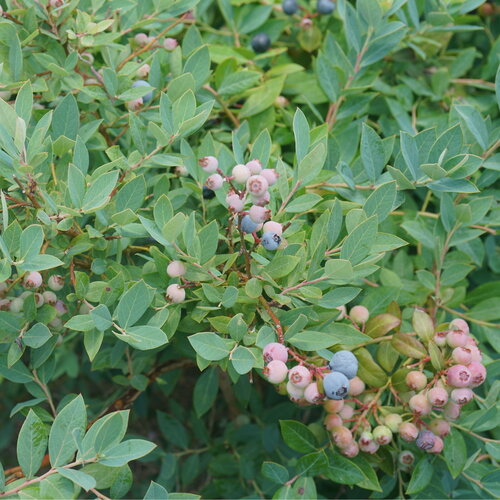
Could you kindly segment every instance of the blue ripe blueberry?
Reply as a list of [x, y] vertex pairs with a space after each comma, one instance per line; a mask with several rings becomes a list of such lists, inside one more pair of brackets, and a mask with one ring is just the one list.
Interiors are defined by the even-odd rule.
[[317, 3], [317, 12], [320, 14], [328, 14], [332, 13], [335, 7], [335, 3], [330, 0], [318, 0]]
[[288, 15], [292, 15], [296, 13], [298, 9], [298, 5], [296, 1], [297, 0], [284, 0], [282, 3], [282, 8], [284, 13]]
[[241, 221], [241, 230], [245, 233], [251, 233], [255, 232], [258, 228], [260, 224], [253, 222], [249, 215], [244, 215]]
[[[140, 87], [151, 87], [151, 85], [147, 82], [143, 80], [139, 80], [135, 82], [132, 85], [133, 88]], [[147, 102], [151, 100], [153, 96], [153, 92], [150, 92], [142, 96], [143, 102]]]
[[266, 250], [273, 251], [277, 250], [277, 249], [281, 243], [282, 239], [281, 236], [274, 232], [266, 232], [263, 236], [261, 241], [262, 245]]
[[266, 33], [258, 33], [253, 37], [251, 41], [251, 45], [253, 50], [258, 53], [262, 53], [266, 52], [269, 48], [271, 44], [271, 41], [269, 37]]
[[416, 444], [419, 448], [424, 450], [428, 450], [432, 449], [436, 441], [436, 437], [434, 433], [430, 431], [426, 430], [421, 430], [418, 435], [416, 440]]
[[349, 381], [343, 373], [332, 371], [325, 376], [323, 380], [323, 389], [325, 394], [328, 399], [338, 400], [342, 400], [346, 398], [348, 394], [349, 386]]
[[356, 376], [358, 368], [358, 363], [357, 359], [353, 353], [346, 350], [342, 350], [335, 353], [332, 358], [328, 364], [328, 366], [332, 371], [336, 371], [341, 373], [345, 375], [348, 379], [352, 379]]
[[202, 195], [204, 199], [211, 199], [215, 197], [216, 196], [215, 192], [204, 185], [202, 189]]

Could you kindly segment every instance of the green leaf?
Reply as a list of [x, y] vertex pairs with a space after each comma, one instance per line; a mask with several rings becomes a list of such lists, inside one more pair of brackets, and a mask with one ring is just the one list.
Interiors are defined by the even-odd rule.
[[125, 292], [120, 299], [117, 307], [115, 311], [115, 316], [120, 326], [127, 328], [134, 325], [138, 321], [148, 308], [153, 298], [153, 291], [141, 280], [136, 283]]
[[303, 350], [310, 351], [327, 348], [337, 344], [356, 346], [371, 339], [369, 337], [350, 325], [341, 323], [329, 324], [328, 331], [316, 331], [306, 330], [295, 334], [290, 337], [286, 336], [287, 341], [296, 347]]
[[86, 427], [87, 419], [85, 404], [82, 396], [78, 395], [59, 412], [54, 421], [50, 431], [48, 445], [50, 462], [53, 467], [57, 467], [67, 464], [72, 458], [77, 448], [77, 445], [74, 439], [75, 434], [79, 432], [83, 435]]
[[361, 158], [368, 178], [373, 182], [375, 182], [386, 164], [384, 147], [381, 139], [373, 129], [364, 123], [362, 124], [361, 145]]
[[309, 194], [305, 194], [293, 199], [287, 206], [286, 209], [287, 213], [297, 213], [304, 212], [308, 210], [321, 201], [322, 201], [322, 197], [316, 194], [310, 193]]
[[153, 326], [146, 325], [142, 326], [128, 327], [125, 334], [116, 334], [119, 339], [127, 343], [138, 350], [148, 350], [157, 348], [168, 343], [168, 339], [165, 333], [160, 328]]
[[305, 116], [303, 112], [298, 108], [297, 108], [294, 115], [293, 122], [293, 129], [295, 140], [295, 147], [298, 164], [303, 160], [307, 153], [309, 149], [310, 139], [310, 132], [309, 125]]
[[103, 457], [99, 461], [102, 465], [106, 465], [112, 467], [120, 467], [128, 463], [129, 461], [138, 459], [150, 453], [156, 446], [155, 444], [149, 441], [138, 439], [130, 439], [107, 449], [102, 452]]
[[286, 468], [279, 464], [272, 462], [263, 462], [261, 469], [262, 474], [268, 479], [275, 483], [279, 484], [283, 484], [289, 480], [289, 474]]
[[23, 343], [28, 346], [34, 348], [38, 348], [45, 344], [52, 336], [50, 331], [47, 326], [41, 323], [37, 323], [28, 330], [23, 336]]
[[230, 350], [225, 342], [216, 334], [212, 332], [202, 332], [189, 336], [188, 339], [194, 350], [203, 358], [210, 361], [217, 361], [224, 358], [229, 354]]
[[193, 404], [197, 417], [199, 418], [205, 414], [214, 404], [218, 391], [218, 381], [217, 370], [215, 367], [211, 367], [203, 372], [197, 380], [193, 392]]
[[84, 196], [82, 203], [82, 211], [87, 213], [92, 212], [101, 208], [106, 204], [116, 184], [119, 174], [119, 170], [106, 172], [97, 177], [91, 184]]
[[54, 256], [46, 254], [39, 254], [31, 257], [25, 260], [22, 264], [18, 266], [21, 270], [28, 271], [40, 271], [54, 268], [65, 264], [61, 260]]
[[65, 323], [65, 327], [73, 330], [80, 331], [84, 332], [92, 330], [95, 328], [95, 324], [90, 314], [86, 314], [82, 315], [76, 315], [71, 318]]
[[332, 279], [339, 281], [350, 281], [354, 275], [353, 268], [349, 260], [341, 259], [331, 259], [325, 262], [325, 275]]
[[242, 375], [249, 372], [254, 366], [256, 359], [252, 352], [249, 348], [242, 346], [238, 346], [235, 350], [230, 357], [233, 366], [235, 370], [238, 374]]
[[218, 92], [221, 96], [228, 95], [228, 96], [238, 94], [253, 86], [261, 77], [261, 73], [254, 71], [250, 71], [240, 71], [230, 74], [223, 80]]
[[477, 109], [467, 105], [456, 105], [454, 108], [458, 113], [462, 120], [462, 122], [465, 126], [472, 134], [484, 151], [488, 146], [488, 130], [486, 126], [485, 121]]
[[350, 233], [344, 241], [340, 254], [341, 259], [349, 260], [353, 265], [360, 263], [369, 253], [377, 232], [377, 216], [374, 215], [357, 225], [355, 229]]
[[170, 498], [168, 493], [166, 489], [162, 486], [155, 482], [151, 481], [148, 489], [144, 497], [144, 500], [166, 500]]
[[27, 260], [38, 255], [44, 240], [44, 236], [42, 228], [40, 225], [31, 225], [25, 228], [20, 236], [19, 257], [22, 260]]
[[62, 476], [68, 479], [85, 490], [86, 491], [96, 487], [96, 480], [90, 475], [79, 470], [58, 467], [57, 472]]
[[68, 93], [59, 103], [54, 111], [52, 123], [53, 136], [54, 140], [61, 136], [64, 136], [70, 139], [75, 140], [77, 136], [80, 122], [79, 118], [80, 114], [76, 100], [72, 93]]
[[34, 412], [30, 409], [26, 419], [23, 424], [19, 433], [17, 444], [17, 459], [20, 466], [27, 479], [31, 479], [37, 472], [40, 468], [46, 451], [48, 438], [46, 426]]
[[376, 215], [378, 219], [378, 223], [380, 223], [387, 218], [393, 207], [396, 197], [397, 191], [396, 182], [392, 181], [379, 186], [368, 198], [362, 208], [368, 217]]
[[308, 453], [316, 451], [318, 446], [315, 436], [308, 427], [298, 421], [290, 420], [280, 420], [279, 422], [283, 439], [288, 446], [294, 450], [299, 452]]
[[421, 491], [429, 485], [432, 479], [433, 474], [434, 470], [427, 457], [423, 456], [417, 463], [413, 471], [410, 482], [405, 493], [410, 494], [415, 494]]
[[299, 257], [288, 255], [277, 255], [263, 270], [263, 272], [267, 273], [271, 278], [276, 279], [282, 278], [288, 275], [293, 271], [300, 261]]
[[90, 311], [90, 315], [94, 323], [96, 328], [100, 331], [104, 331], [108, 329], [112, 326], [112, 318], [108, 308], [105, 304], [101, 304], [96, 307]]
[[457, 478], [463, 470], [468, 458], [466, 445], [462, 433], [457, 430], [453, 429], [449, 435], [444, 440], [444, 448], [443, 453], [445, 461], [453, 478]]
[[325, 162], [327, 153], [326, 147], [323, 141], [315, 145], [315, 147], [298, 163], [298, 181], [304, 184], [306, 184], [315, 179], [317, 175], [321, 172]]

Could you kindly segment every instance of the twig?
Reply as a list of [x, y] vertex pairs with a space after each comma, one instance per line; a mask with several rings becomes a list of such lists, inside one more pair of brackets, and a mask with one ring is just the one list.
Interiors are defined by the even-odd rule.
[[500, 324], [497, 324], [484, 321], [473, 318], [472, 317], [460, 312], [450, 308], [441, 304], [440, 303], [439, 307], [444, 310], [467, 320], [473, 323], [478, 324], [482, 326], [486, 326], [496, 328], [500, 328]]
[[33, 374], [34, 380], [40, 387], [44, 393], [51, 409], [52, 415], [53, 413], [54, 419], [57, 415], [57, 412], [54, 404], [49, 390], [47, 386], [41, 382], [41, 381], [37, 375], [36, 370], [33, 370]]
[[214, 89], [209, 85], [207, 84], [202, 87], [211, 93], [219, 103], [226, 114], [230, 120], [231, 120], [235, 127], [239, 128], [240, 127], [240, 123], [238, 119], [232, 112], [228, 107], [220, 96], [215, 89]]

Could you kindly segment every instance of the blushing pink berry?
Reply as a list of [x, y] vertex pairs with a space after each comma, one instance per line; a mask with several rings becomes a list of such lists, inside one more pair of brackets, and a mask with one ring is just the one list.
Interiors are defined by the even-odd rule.
[[469, 334], [470, 331], [468, 323], [464, 320], [460, 318], [455, 318], [457, 319], [452, 320], [449, 325], [449, 329], [454, 330], [460, 330], [466, 334]]
[[184, 275], [186, 271], [185, 267], [183, 263], [177, 260], [173, 260], [168, 264], [167, 268], [167, 272], [168, 276], [173, 277], [171, 278], [179, 277]]
[[67, 307], [61, 300], [57, 300], [54, 307], [58, 316], [61, 316], [67, 313], [68, 312], [68, 308]]
[[434, 444], [432, 448], [428, 450], [427, 449], [428, 453], [439, 453], [443, 450], [444, 446], [444, 443], [440, 436], [435, 436]]
[[472, 381], [472, 375], [470, 370], [466, 366], [459, 364], [450, 367], [447, 371], [447, 381], [448, 385], [458, 388], [462, 388], [468, 386]]
[[145, 78], [149, 75], [150, 69], [150, 65], [148, 64], [144, 64], [138, 68], [137, 72], [137, 76], [140, 78]]
[[442, 347], [446, 345], [446, 337], [448, 332], [446, 331], [442, 331], [436, 333], [433, 338], [436, 345], [440, 347]]
[[237, 183], [243, 184], [244, 183], [248, 180], [251, 175], [251, 173], [247, 166], [242, 164], [237, 164], [232, 170], [232, 175], [234, 179]]
[[296, 402], [301, 400], [304, 396], [304, 389], [299, 387], [295, 385], [289, 380], [286, 385], [286, 389], [289, 396], [291, 400]]
[[59, 275], [51, 275], [48, 280], [48, 286], [51, 290], [55, 291], [59, 291], [64, 287], [65, 281], [63, 276]]
[[451, 427], [449, 423], [446, 420], [442, 419], [435, 419], [430, 422], [429, 427], [432, 432], [437, 435], [441, 437], [445, 437], [446, 436], [450, 433]]
[[409, 403], [408, 403], [411, 410], [418, 415], [428, 415], [432, 409], [431, 405], [427, 399], [423, 394], [416, 394], [410, 398]]
[[468, 388], [462, 388], [460, 389], [454, 389], [451, 393], [451, 398], [453, 402], [457, 404], [462, 405], [466, 404], [472, 400], [474, 396], [474, 394], [472, 390]]
[[427, 384], [427, 378], [423, 372], [417, 371], [410, 371], [406, 376], [406, 383], [410, 389], [418, 391], [424, 389]]
[[289, 379], [292, 384], [298, 387], [303, 388], [307, 387], [311, 383], [312, 377], [311, 372], [305, 366], [298, 365], [290, 369], [289, 374]]
[[264, 362], [268, 363], [274, 360], [278, 360], [284, 363], [288, 360], [288, 349], [282, 344], [275, 342], [273, 342], [266, 345], [263, 350], [263, 354]]
[[288, 372], [288, 368], [284, 362], [276, 359], [269, 362], [263, 370], [264, 375], [270, 383], [274, 384], [278, 384], [282, 382], [286, 379]]
[[247, 181], [247, 189], [253, 196], [260, 197], [267, 191], [268, 187], [268, 183], [266, 179], [260, 175], [252, 175]]
[[55, 293], [51, 291], [46, 291], [41, 295], [43, 295], [44, 303], [51, 305], [53, 305], [56, 303], [57, 299], [57, 297]]
[[133, 99], [126, 102], [127, 109], [129, 109], [131, 111], [136, 111], [142, 107], [143, 103], [143, 99], [142, 97], [138, 97], [140, 98]]
[[343, 426], [339, 426], [332, 429], [332, 436], [333, 440], [337, 447], [342, 449], [348, 447], [353, 440], [352, 433], [347, 427]]
[[448, 399], [448, 392], [444, 388], [438, 387], [434, 387], [427, 392], [427, 398], [431, 405], [438, 407], [442, 407], [447, 403]]
[[42, 294], [40, 293], [36, 293], [34, 294], [35, 300], [35, 304], [37, 308], [40, 308], [43, 304], [44, 306], [44, 299]]
[[226, 202], [228, 203], [228, 207], [231, 212], [237, 213], [242, 211], [244, 207], [245, 201], [244, 197], [243, 199], [237, 194], [233, 193], [228, 195], [226, 198]]
[[349, 315], [353, 321], [354, 321], [359, 324], [364, 324], [369, 318], [369, 312], [367, 308], [363, 306], [359, 305], [358, 305], [356, 306], [355, 306], [350, 310]]
[[385, 445], [391, 442], [392, 440], [392, 431], [387, 426], [383, 425], [379, 425], [374, 428], [372, 433], [375, 441], [380, 445]]
[[184, 288], [177, 284], [172, 284], [167, 287], [166, 292], [166, 296], [167, 300], [169, 300], [173, 303], [180, 303], [184, 301], [186, 293]]
[[471, 361], [478, 362], [482, 362], [482, 354], [478, 347], [474, 345], [467, 345], [466, 347], [470, 350], [471, 354]]
[[324, 409], [329, 413], [337, 413], [341, 411], [345, 404], [344, 400], [326, 400], [324, 404]]
[[468, 365], [472, 360], [472, 354], [471, 350], [466, 346], [462, 346], [464, 347], [458, 347], [454, 348], [452, 352], [452, 356], [451, 356], [454, 362], [458, 364]]
[[24, 302], [23, 298], [19, 297], [16, 297], [9, 301], [9, 310], [12, 312], [16, 313], [20, 312], [23, 308]]
[[404, 450], [399, 454], [398, 459], [398, 460], [401, 465], [410, 466], [414, 464], [415, 458], [412, 452], [408, 451], [409, 450]]
[[264, 169], [259, 173], [264, 177], [265, 177], [267, 181], [269, 186], [272, 186], [277, 182], [278, 178], [278, 173], [273, 169]]
[[357, 442], [353, 440], [352, 440], [350, 444], [341, 450], [341, 453], [345, 456], [351, 458], [353, 458], [359, 454], [359, 447]]
[[477, 387], [485, 381], [486, 377], [486, 368], [480, 362], [472, 361], [467, 367], [471, 374], [471, 382], [470, 387]]
[[365, 446], [374, 441], [373, 435], [372, 433], [368, 431], [363, 431], [365, 432], [362, 432], [359, 438], [359, 444]]
[[148, 35], [144, 33], [139, 33], [135, 35], [134, 39], [136, 43], [140, 46], [144, 46], [147, 44], [148, 40]]
[[404, 422], [399, 426], [398, 431], [402, 439], [408, 442], [412, 442], [413, 441], [417, 438], [418, 434], [418, 429], [413, 423], [409, 422]]
[[354, 414], [354, 408], [347, 404], [339, 411], [338, 415], [345, 421], [346, 421], [352, 418]]
[[359, 442], [359, 447], [361, 451], [366, 452], [364, 453], [375, 454], [378, 450], [380, 446], [380, 445], [374, 441], [372, 441], [365, 445], [360, 443]]
[[342, 426], [343, 422], [341, 417], [339, 415], [335, 414], [331, 413], [333, 414], [327, 414], [323, 422], [327, 430], [330, 431], [335, 427]]
[[348, 394], [351, 396], [357, 396], [363, 393], [366, 387], [364, 382], [357, 376], [356, 376], [349, 381], [349, 387]]
[[209, 173], [212, 173], [216, 171], [218, 167], [218, 159], [212, 156], [207, 156], [202, 158], [201, 158], [197, 161], [203, 170]]
[[249, 211], [249, 215], [253, 222], [254, 222], [259, 224], [264, 222], [270, 217], [271, 213], [271, 211], [267, 208], [255, 205], [252, 205], [252, 206]]
[[32, 271], [27, 274], [24, 278], [24, 286], [25, 288], [34, 289], [38, 288], [42, 285], [43, 281], [43, 279], [40, 273], [36, 271]]
[[446, 419], [450, 420], [454, 420], [458, 419], [460, 415], [461, 409], [460, 405], [457, 404], [452, 401], [448, 401], [448, 402], [445, 406], [443, 411], [443, 415]]
[[466, 345], [468, 335], [460, 330], [453, 330], [448, 332], [447, 337], [447, 344], [452, 348], [461, 347]]
[[163, 43], [164, 48], [169, 51], [173, 51], [178, 45], [178, 44], [177, 40], [173, 38], [167, 37], [165, 39]]
[[213, 190], [217, 190], [221, 188], [223, 184], [224, 180], [222, 176], [221, 175], [216, 173], [209, 176], [206, 181], [205, 184], [209, 189]]
[[246, 167], [250, 170], [251, 175], [256, 175], [261, 173], [262, 169], [262, 163], [257, 159], [253, 159], [246, 163]]
[[321, 394], [319, 392], [318, 388], [317, 383], [313, 382], [306, 387], [304, 393], [304, 398], [310, 403], [314, 404], [319, 402], [323, 399]]
[[283, 231], [282, 226], [281, 224], [273, 221], [267, 221], [266, 223], [265, 221], [263, 228], [263, 232], [272, 232], [277, 234], [281, 236]]
[[267, 205], [270, 201], [270, 193], [267, 191], [262, 194], [263, 195], [257, 196], [251, 195], [251, 200], [254, 205], [263, 206]]

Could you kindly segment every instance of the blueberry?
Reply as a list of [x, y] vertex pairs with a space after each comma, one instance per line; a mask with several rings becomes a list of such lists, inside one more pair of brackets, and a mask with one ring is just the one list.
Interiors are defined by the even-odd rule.
[[259, 226], [259, 224], [252, 221], [252, 220], [249, 215], [244, 215], [241, 221], [241, 230], [245, 233], [252, 233], [256, 231]]
[[335, 7], [335, 3], [330, 0], [318, 0], [317, 3], [317, 12], [320, 14], [328, 14], [332, 13]]
[[[132, 85], [133, 88], [140, 87], [151, 87], [151, 85], [147, 82], [143, 80], [139, 80], [135, 82]], [[143, 96], [142, 95], [143, 102], [147, 102], [151, 100], [153, 97], [153, 92], [150, 92]]]
[[328, 366], [330, 369], [343, 374], [349, 379], [355, 378], [358, 368], [358, 362], [356, 356], [351, 352], [346, 350], [342, 350], [335, 353], [329, 363]]
[[216, 195], [214, 191], [210, 189], [206, 186], [203, 186], [202, 195], [204, 199], [211, 199], [215, 197]]
[[325, 394], [327, 398], [335, 400], [341, 400], [345, 398], [348, 394], [349, 386], [349, 381], [343, 373], [332, 371], [325, 376], [323, 380], [323, 389]]
[[273, 251], [277, 249], [281, 243], [282, 239], [281, 240], [281, 236], [276, 233], [272, 232], [266, 232], [263, 236], [261, 242], [263, 247], [268, 250]]
[[251, 45], [253, 50], [258, 53], [262, 53], [266, 52], [269, 48], [271, 44], [271, 41], [268, 35], [264, 33], [258, 33], [253, 37], [251, 41]]
[[296, 13], [298, 9], [298, 5], [296, 1], [297, 0], [284, 0], [282, 3], [282, 8], [284, 13], [288, 15], [292, 15]]

